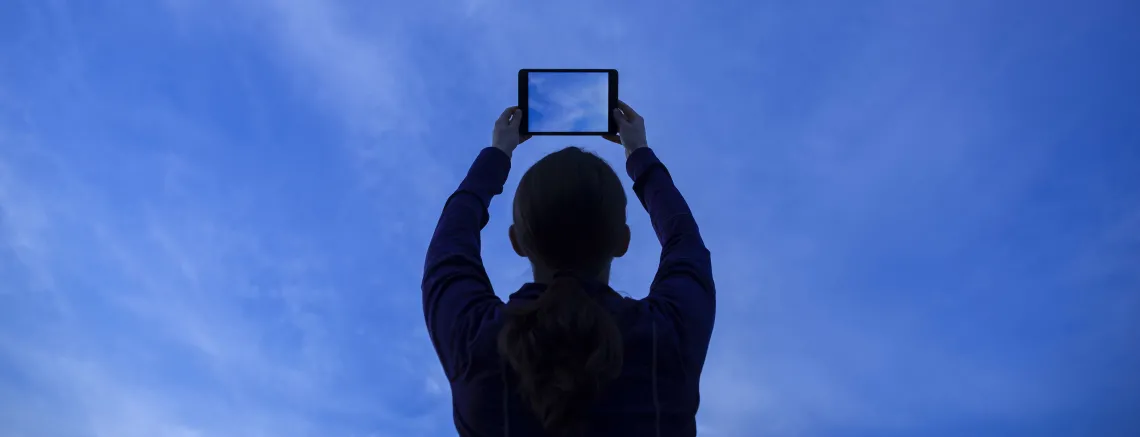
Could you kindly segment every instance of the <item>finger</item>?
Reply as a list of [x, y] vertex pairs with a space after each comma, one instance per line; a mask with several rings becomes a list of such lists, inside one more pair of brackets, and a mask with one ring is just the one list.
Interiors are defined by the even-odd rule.
[[620, 109], [626, 114], [631, 121], [640, 118], [640, 115], [631, 107], [626, 103], [624, 101], [618, 100], [618, 104]]
[[619, 125], [626, 124], [630, 121], [627, 115], [620, 109], [613, 109], [613, 115], [615, 119]]
[[517, 109], [517, 106], [513, 106], [505, 109], [501, 115], [497, 118], [496, 124], [505, 124], [509, 122], [509, 118], [513, 112]]
[[619, 136], [618, 135], [606, 134], [602, 134], [602, 137], [605, 139], [620, 145], [621, 144], [621, 140]]
[[511, 117], [509, 123], [510, 126], [518, 126], [521, 122], [522, 117], [523, 113], [522, 110], [517, 107], [514, 107], [514, 111], [512, 112]]

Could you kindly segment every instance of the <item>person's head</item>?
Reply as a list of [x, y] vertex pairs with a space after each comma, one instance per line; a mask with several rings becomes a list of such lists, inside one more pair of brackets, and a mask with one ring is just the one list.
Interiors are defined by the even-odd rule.
[[607, 163], [597, 156], [570, 146], [541, 159], [524, 174], [515, 195], [510, 239], [515, 251], [531, 261], [537, 279], [547, 282], [547, 289], [535, 300], [507, 308], [507, 320], [499, 336], [499, 351], [518, 377], [518, 390], [549, 432], [569, 432], [580, 426], [584, 413], [604, 385], [620, 374], [623, 354], [621, 333], [611, 315], [584, 290], [582, 278], [605, 278], [613, 258], [622, 256], [628, 248], [630, 235], [625, 219], [626, 197], [619, 177]]

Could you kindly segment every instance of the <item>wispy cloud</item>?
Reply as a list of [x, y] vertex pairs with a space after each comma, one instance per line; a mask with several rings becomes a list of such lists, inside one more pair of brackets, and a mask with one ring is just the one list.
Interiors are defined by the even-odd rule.
[[529, 129], [534, 132], [596, 132], [608, 130], [608, 106], [609, 90], [608, 75], [604, 73], [537, 73], [529, 73], [528, 84], [530, 90], [528, 94]]
[[[481, 0], [463, 2], [276, 1], [264, 3], [170, 1], [127, 12], [114, 3], [72, 12], [66, 4], [19, 3], [0, 74], [0, 419], [15, 436], [452, 435], [449, 394], [423, 329], [417, 292], [421, 253], [444, 200], [490, 135], [490, 125], [501, 109], [514, 103], [518, 68], [619, 68], [622, 97], [646, 116], [650, 138], [696, 212], [714, 256], [721, 306], [702, 386], [701, 435], [1063, 435], [1067, 428], [1111, 436], [1138, 429], [1125, 407], [1137, 402], [1137, 263], [1136, 128], [1119, 96], [1135, 94], [1136, 65], [1123, 57], [1129, 7], [1105, 4], [1084, 9], [958, 5], [924, 8], [835, 3], [827, 7], [586, 2], [562, 3]], [[529, 274], [505, 238], [513, 186], [528, 163], [566, 143], [537, 137], [518, 150], [506, 194], [494, 202], [483, 243], [488, 272], [503, 296]], [[655, 270], [658, 246], [645, 216], [631, 211], [634, 245], [615, 268], [614, 287], [639, 297]], [[621, 151], [597, 139], [581, 143], [620, 167]]]

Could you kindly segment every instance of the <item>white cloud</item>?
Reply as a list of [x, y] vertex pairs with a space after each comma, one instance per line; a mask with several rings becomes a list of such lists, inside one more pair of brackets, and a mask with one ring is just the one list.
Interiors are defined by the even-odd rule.
[[[1034, 232], [1033, 226], [1014, 228], [1052, 159], [1049, 147], [1011, 147], [1008, 137], [1046, 145], [1054, 131], [1008, 132], [999, 112], [961, 83], [993, 84], [994, 71], [917, 71], [896, 77], [884, 73], [922, 67], [914, 63], [882, 68], [875, 51], [885, 45], [909, 54], [889, 34], [843, 38], [842, 54], [812, 50], [812, 59], [835, 59], [810, 83], [788, 79], [773, 71], [819, 74], [808, 62], [769, 47], [822, 24], [811, 14], [766, 11], [761, 39], [737, 38], [733, 27], [755, 26], [748, 13], [681, 5], [652, 10], [641, 4], [469, 1], [462, 4], [281, 1], [264, 3], [170, 2], [182, 40], [166, 36], [162, 14], [146, 15], [159, 24], [87, 22], [44, 29], [100, 29], [87, 39], [45, 38], [0, 74], [0, 293], [0, 355], [24, 384], [0, 395], [0, 420], [27, 434], [134, 435], [449, 435], [447, 390], [423, 331], [416, 285], [421, 251], [444, 199], [489, 136], [492, 119], [513, 100], [519, 67], [615, 67], [623, 70], [622, 94], [647, 117], [650, 138], [693, 206], [713, 252], [722, 306], [703, 382], [702, 434], [820, 435], [832, 430], [911, 431], [978, 417], [1031, 423], [1094, 397], [1092, 388], [1053, 384], [1076, 372], [1045, 358], [1079, 349], [1057, 336], [1047, 354], [1008, 342], [1014, 321], [1035, 329], [1054, 319], [1026, 315], [1023, 302], [1071, 298], [1073, 309], [1030, 308], [1067, 324], [1077, 319], [1093, 326], [1082, 336], [1117, 347], [1133, 339], [1136, 299], [1102, 291], [1136, 284], [1129, 272], [1135, 216], [1080, 246], [1071, 260], [1040, 261], [1070, 246], [984, 245], [975, 242]], [[528, 268], [507, 246], [505, 235], [513, 186], [527, 164], [565, 141], [536, 138], [518, 151], [508, 191], [494, 202], [484, 244], [487, 268], [502, 295], [527, 278]], [[141, 92], [146, 79], [106, 91], [121, 42], [101, 35], [159, 45], [192, 74], [161, 83], [158, 97]], [[634, 245], [615, 271], [615, 287], [640, 297], [656, 266], [657, 243], [630, 192]], [[227, 81], [245, 81], [245, 95], [196, 100], [196, 77], [216, 68]], [[256, 99], [266, 127], [251, 135], [231, 102]], [[141, 55], [127, 70], [148, 79], [175, 72], [155, 68]], [[587, 142], [621, 170], [620, 149]], [[225, 55], [241, 59], [253, 73], [229, 75]], [[324, 166], [289, 164], [330, 155], [347, 158]], [[1034, 215], [1034, 223], [1060, 223], [1064, 210]], [[1090, 289], [1077, 300], [1042, 286]], [[321, 141], [301, 146], [289, 136], [311, 132]], [[179, 60], [182, 55], [215, 51], [225, 56]], [[773, 60], [756, 61], [740, 54], [762, 52]], [[1056, 267], [1030, 278], [1024, 273], [1039, 267]], [[703, 36], [688, 32], [716, 22]], [[1043, 364], [1021, 367], [1022, 356]], [[1093, 234], [1071, 231], [1074, 241]]]
[[[359, 367], [383, 362], [357, 353], [349, 370], [341, 358], [360, 342], [340, 337], [347, 304], [339, 296], [350, 291], [320, 282], [323, 255], [271, 237], [262, 220], [245, 221], [242, 211], [273, 204], [264, 192], [248, 206], [201, 188], [227, 182], [230, 195], [247, 189], [234, 180], [224, 181], [189, 158], [162, 154], [133, 155], [113, 146], [101, 152], [134, 186], [123, 192], [101, 175], [98, 167], [63, 153], [73, 147], [50, 129], [4, 124], [0, 161], [0, 201], [4, 219], [0, 224], [0, 271], [34, 279], [0, 293], [5, 314], [0, 332], [0, 353], [25, 381], [25, 386], [0, 398], [0, 410], [29, 435], [54, 432], [50, 420], [68, 424], [58, 433], [101, 436], [260, 435], [348, 435], [352, 427], [321, 425], [319, 433], [311, 416], [298, 415], [298, 405], [312, 406], [308, 413], [324, 411], [379, 423], [400, 422], [386, 427], [416, 434], [435, 426], [427, 422], [384, 411], [390, 403], [371, 394], [366, 386], [347, 391], [335, 387]], [[132, 121], [150, 121], [134, 125], [178, 151], [212, 135], [198, 135], [197, 123], [155, 102], [141, 118], [122, 101], [103, 101], [104, 108], [118, 108], [79, 123], [65, 118], [38, 118], [39, 124], [81, 129]], [[18, 401], [42, 396], [63, 396], [48, 415]], [[421, 365], [395, 374], [425, 375], [428, 369]], [[195, 387], [180, 387], [187, 376], [202, 381]], [[421, 338], [405, 340], [430, 349]]]
[[532, 130], [542, 132], [575, 130], [578, 123], [586, 123], [585, 131], [603, 131], [608, 129], [608, 112], [609, 86], [607, 76], [602, 74], [591, 74], [587, 77], [568, 77], [559, 79], [535, 90], [529, 99], [529, 107], [542, 114], [541, 120], [530, 120]]

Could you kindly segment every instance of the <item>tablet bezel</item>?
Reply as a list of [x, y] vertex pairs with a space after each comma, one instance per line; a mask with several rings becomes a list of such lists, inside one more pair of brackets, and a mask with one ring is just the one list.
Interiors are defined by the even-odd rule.
[[[520, 135], [545, 136], [584, 136], [609, 135], [617, 134], [618, 129], [616, 121], [613, 116], [613, 110], [618, 107], [618, 71], [614, 69], [520, 69], [518, 75], [518, 106], [522, 111], [520, 130]], [[532, 132], [528, 130], [529, 118], [528, 74], [533, 72], [544, 73], [570, 73], [577, 72], [608, 73], [608, 131], [577, 132]]]

